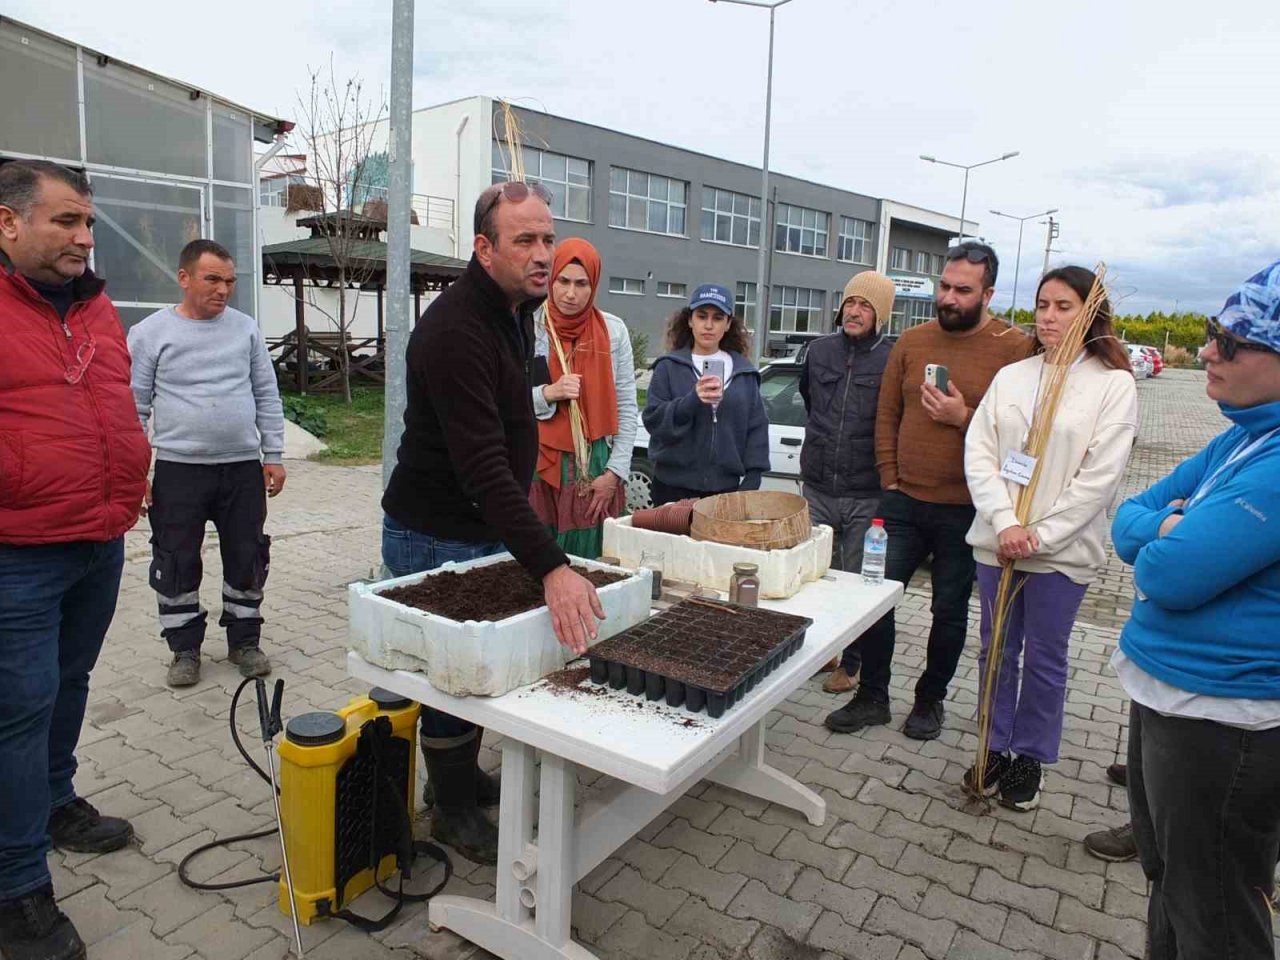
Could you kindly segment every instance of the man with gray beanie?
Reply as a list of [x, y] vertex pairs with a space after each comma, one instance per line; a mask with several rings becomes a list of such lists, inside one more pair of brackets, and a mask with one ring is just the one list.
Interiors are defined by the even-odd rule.
[[[840, 312], [840, 331], [813, 341], [808, 350], [799, 385], [808, 416], [801, 458], [803, 489], [814, 522], [829, 525], [834, 531], [832, 567], [853, 573], [860, 569], [865, 534], [879, 506], [881, 487], [876, 465], [875, 427], [881, 378], [892, 348], [884, 333], [895, 296], [893, 280], [869, 269], [853, 276], [845, 287]], [[861, 663], [855, 644], [849, 645], [822, 687], [828, 693], [845, 693], [852, 689]]]

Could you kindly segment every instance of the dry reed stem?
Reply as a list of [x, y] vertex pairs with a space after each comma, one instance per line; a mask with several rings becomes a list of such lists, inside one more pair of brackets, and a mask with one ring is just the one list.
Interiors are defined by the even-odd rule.
[[[1024, 451], [1037, 460], [1030, 482], [1018, 491], [1015, 512], [1019, 526], [1028, 527], [1031, 521], [1029, 516], [1040, 479], [1042, 459], [1073, 363], [1084, 346], [1086, 335], [1107, 296], [1104, 283], [1106, 266], [1100, 262], [1095, 269], [1095, 281], [1080, 310], [1057, 345], [1046, 354], [1041, 373], [1040, 389]], [[1013, 587], [1014, 562], [1007, 560], [1002, 563], [1001, 575], [991, 612], [992, 627], [988, 647], [986, 667], [981, 678], [978, 723], [978, 746], [972, 771], [973, 794], [980, 796], [989, 755], [998, 680], [1003, 660], [1009, 615], [1014, 600], [1025, 579]]]

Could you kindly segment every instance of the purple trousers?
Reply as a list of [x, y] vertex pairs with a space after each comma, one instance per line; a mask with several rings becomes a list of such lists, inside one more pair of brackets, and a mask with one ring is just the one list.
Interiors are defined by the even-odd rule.
[[[1003, 656], [997, 679], [990, 749], [997, 752], [1011, 751], [1048, 764], [1057, 761], [1061, 736], [1068, 671], [1068, 643], [1075, 617], [1088, 585], [1077, 584], [1061, 573], [1030, 573], [1015, 571], [1013, 585], [1017, 588], [1009, 610]], [[981, 607], [980, 683], [984, 683], [995, 601], [1002, 569], [980, 563], [976, 564]]]

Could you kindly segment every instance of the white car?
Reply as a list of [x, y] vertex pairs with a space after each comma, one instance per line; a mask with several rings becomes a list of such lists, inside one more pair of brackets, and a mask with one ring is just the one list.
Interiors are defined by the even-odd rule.
[[[761, 393], [770, 423], [769, 432], [771, 468], [762, 478], [762, 489], [800, 493], [800, 454], [803, 442], [807, 417], [803, 399], [799, 391], [799, 379], [803, 364], [803, 353], [773, 361], [761, 369]], [[648, 457], [649, 436], [642, 423], [638, 427], [631, 467], [626, 489], [626, 503], [628, 512], [652, 505], [651, 490], [653, 469]]]
[[1126, 344], [1134, 376], [1139, 380], [1150, 378], [1153, 374], [1153, 363], [1142, 346], [1134, 344]]

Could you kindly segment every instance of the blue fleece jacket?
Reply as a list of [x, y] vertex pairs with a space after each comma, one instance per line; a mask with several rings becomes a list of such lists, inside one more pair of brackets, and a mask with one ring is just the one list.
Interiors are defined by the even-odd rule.
[[1182, 690], [1212, 696], [1249, 699], [1280, 699], [1280, 434], [1273, 434], [1249, 455], [1222, 470], [1204, 498], [1186, 508], [1184, 518], [1163, 538], [1157, 533], [1163, 520], [1180, 509], [1167, 506], [1174, 500], [1188, 500], [1237, 449], [1280, 426], [1280, 401], [1247, 408], [1219, 407], [1236, 424], [1145, 492], [1126, 501], [1116, 514], [1111, 534], [1119, 557], [1134, 565], [1134, 579], [1139, 595], [1120, 641], [1121, 651], [1147, 673]]
[[654, 466], [655, 476], [664, 483], [699, 491], [720, 492], [734, 489], [753, 490], [760, 487], [762, 473], [770, 468], [768, 421], [760, 392], [760, 371], [744, 357], [731, 351], [733, 371], [713, 423], [711, 406], [701, 402], [694, 391], [698, 377], [689, 348], [667, 353], [655, 362], [642, 418], [650, 437], [649, 457]]

